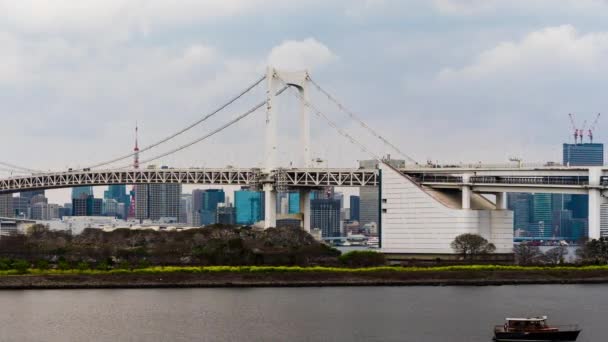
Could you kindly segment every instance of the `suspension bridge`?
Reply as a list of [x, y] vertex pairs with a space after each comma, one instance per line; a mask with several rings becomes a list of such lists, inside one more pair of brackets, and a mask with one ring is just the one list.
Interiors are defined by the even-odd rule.
[[[526, 167], [521, 165], [506, 167], [486, 167], [482, 165], [447, 167], [421, 165], [374, 129], [311, 78], [307, 71], [289, 72], [268, 68], [267, 73], [220, 106], [184, 128], [132, 152], [74, 170], [46, 172], [1, 161], [0, 170], [11, 175], [0, 179], [0, 195], [33, 190], [67, 188], [76, 186], [127, 185], [165, 183], [248, 186], [265, 192], [264, 227], [276, 226], [276, 193], [287, 190], [300, 192], [300, 206], [303, 216], [303, 229], [310, 231], [310, 190], [326, 187], [378, 187], [380, 195], [380, 239], [383, 251], [395, 253], [415, 253], [434, 254], [451, 253], [450, 243], [456, 235], [463, 233], [479, 233], [495, 244], [499, 252], [510, 253], [513, 242], [513, 214], [506, 209], [505, 192], [553, 192], [589, 195], [589, 237], [600, 238], [600, 209], [608, 192], [608, 169], [553, 166]], [[257, 112], [265, 108], [265, 141], [264, 166], [256, 168], [176, 168], [158, 169], [141, 167], [202, 143]], [[371, 169], [343, 169], [317, 168], [312, 165], [310, 129], [311, 113], [318, 118], [346, 140], [378, 163], [379, 167]], [[277, 156], [278, 146], [277, 123], [281, 114], [277, 109], [278, 98], [288, 93], [299, 102], [300, 151], [297, 165], [288, 167], [279, 165]], [[397, 169], [389, 164], [352, 134], [342, 128], [309, 99], [311, 88], [315, 90], [369, 134], [406, 161], [406, 167]], [[264, 99], [204, 135], [162, 153], [152, 154], [158, 146], [165, 145], [230, 108], [237, 101], [265, 82], [266, 86]], [[495, 196], [496, 201], [489, 201], [487, 195]]]

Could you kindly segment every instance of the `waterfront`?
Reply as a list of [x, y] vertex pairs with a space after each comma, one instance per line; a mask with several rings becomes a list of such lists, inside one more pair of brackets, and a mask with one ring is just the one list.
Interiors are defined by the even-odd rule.
[[37, 290], [0, 292], [0, 318], [4, 323], [0, 333], [1, 341], [289, 341], [461, 341], [465, 342], [490, 341], [492, 325], [502, 323], [504, 316], [542, 314], [547, 314], [553, 323], [579, 323], [584, 330], [578, 341], [600, 341], [605, 339], [603, 328], [608, 305], [608, 298], [604, 294], [608, 287], [604, 285], [532, 285], [528, 286], [467, 287], [375, 287], [224, 289], [145, 289], [123, 290]]

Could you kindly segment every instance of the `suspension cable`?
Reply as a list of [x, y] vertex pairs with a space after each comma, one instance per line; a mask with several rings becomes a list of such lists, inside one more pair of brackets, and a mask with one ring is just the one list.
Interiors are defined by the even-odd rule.
[[318, 91], [325, 95], [330, 101], [334, 102], [340, 110], [346, 113], [350, 117], [357, 122], [364, 128], [377, 138], [381, 140], [384, 144], [388, 146], [394, 150], [403, 157], [407, 159], [415, 164], [418, 164], [417, 161], [401, 151], [401, 150], [378, 133], [368, 125], [362, 120], [354, 112], [350, 110], [341, 103], [329, 93], [322, 88], [317, 84], [314, 80], [310, 79], [310, 82], [316, 87]]
[[[304, 105], [311, 109], [317, 116], [325, 120], [327, 124], [333, 128], [341, 135], [347, 139], [353, 144], [357, 146], [365, 153], [369, 154], [372, 158], [380, 163], [383, 163], [383, 160], [377, 155], [369, 150], [365, 145], [361, 143], [341, 128], [333, 121], [309, 101], [302, 96], [299, 92], [295, 91], [292, 93], [301, 100]], [[277, 76], [280, 81], [288, 87], [286, 82], [281, 78]]]
[[99, 163], [88, 167], [89, 168], [97, 168], [111, 164], [132, 157], [138, 153], [142, 153], [160, 145], [184, 133], [197, 126], [208, 119], [212, 117], [232, 104], [249, 92], [257, 86], [266, 79], [266, 74], [257, 80], [251, 85], [236, 96], [232, 98], [227, 102], [202, 118], [193, 123], [181, 130], [169, 136], [150, 145], [146, 146], [142, 148], [137, 152], [133, 152], [114, 159]]
[[[210, 132], [205, 135], [194, 140], [177, 148], [161, 154], [144, 160], [139, 163], [141, 164], [146, 164], [166, 156], [171, 155], [182, 150], [192, 146], [206, 139], [211, 137], [236, 123], [255, 112], [266, 105], [267, 101], [264, 101], [259, 103], [247, 111], [236, 117], [230, 121], [216, 129]], [[276, 96], [281, 94], [290, 86], [286, 86], [281, 89], [277, 91]], [[127, 165], [120, 168], [123, 169], [131, 167], [131, 165]]]
[[0, 162], [0, 165], [7, 167], [12, 170], [23, 171], [27, 172], [32, 173], [42, 172], [43, 171], [31, 169], [11, 164], [10, 163]]

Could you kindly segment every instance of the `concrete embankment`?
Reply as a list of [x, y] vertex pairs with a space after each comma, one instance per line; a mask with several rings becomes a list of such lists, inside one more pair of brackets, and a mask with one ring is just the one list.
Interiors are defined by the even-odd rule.
[[151, 274], [128, 273], [124, 274], [66, 275], [13, 275], [0, 277], [0, 289], [38, 289], [113, 288], [186, 288], [209, 287], [308, 287], [331, 286], [460, 286], [509, 285], [540, 284], [589, 284], [608, 283], [608, 271], [571, 271], [550, 271], [466, 272], [379, 272], [353, 273], [310, 272], [300, 273], [293, 272], [277, 273], [240, 273], [236, 272], [216, 273], [182, 273], [178, 272]]

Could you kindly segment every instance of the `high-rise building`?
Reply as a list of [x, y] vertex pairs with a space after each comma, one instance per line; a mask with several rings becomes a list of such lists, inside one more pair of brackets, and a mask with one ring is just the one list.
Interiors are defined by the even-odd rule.
[[168, 218], [177, 221], [179, 217], [179, 212], [182, 188], [181, 184], [151, 184], [147, 186], [148, 190], [148, 212], [149, 216], [148, 219], [155, 220], [159, 220], [162, 218]]
[[361, 226], [371, 223], [377, 224], [379, 221], [379, 188], [377, 187], [366, 186], [360, 188], [360, 209], [359, 214], [360, 222]]
[[[379, 187], [360, 187], [360, 198], [359, 221], [362, 226], [372, 223], [377, 224], [379, 221]], [[390, 155], [383, 161], [395, 168], [403, 168], [406, 164], [404, 160], [391, 159]], [[379, 164], [378, 160], [364, 160], [359, 162], [361, 168], [369, 169], [378, 168]]]
[[103, 202], [103, 214], [104, 216], [117, 217], [123, 217], [121, 216], [125, 214], [119, 212], [119, 203], [117, 200], [109, 198], [110, 199], [105, 199]]
[[341, 237], [341, 225], [340, 214], [341, 204], [340, 200], [332, 199], [315, 199], [311, 201], [311, 228], [317, 228], [321, 229], [323, 237]]
[[254, 224], [264, 219], [264, 206], [265, 204], [263, 192], [246, 190], [242, 190], [234, 192], [234, 199], [236, 211], [236, 224], [243, 225], [249, 225]]
[[157, 221], [162, 218], [178, 221], [180, 217], [180, 207], [182, 188], [181, 184], [150, 184], [146, 185], [137, 185], [135, 188], [135, 214], [137, 219], [142, 220], [147, 219]]
[[[104, 200], [116, 200], [116, 212], [108, 216], [114, 216], [123, 219], [127, 219], [128, 212], [124, 209], [118, 211], [118, 204], [122, 203], [125, 206], [120, 208], [127, 208], [130, 204], [130, 196], [131, 195], [127, 194], [126, 185], [110, 185], [104, 193]], [[114, 206], [111, 203], [110, 206]]]
[[[537, 239], [563, 239], [571, 241], [576, 241], [586, 234], [588, 227], [588, 195], [550, 194], [509, 194], [509, 208], [514, 211], [514, 231], [527, 231], [526, 236]], [[570, 166], [604, 166], [604, 145], [600, 144], [580, 143], [582, 144], [563, 144], [563, 164]], [[529, 226], [524, 227], [527, 221]]]
[[82, 194], [80, 198], [76, 198], [72, 200], [72, 216], [102, 216], [103, 208], [103, 200], [95, 198], [91, 195]]
[[13, 203], [12, 194], [4, 194], [0, 195], [0, 217], [14, 217], [15, 213], [13, 209]]
[[72, 193], [71, 198], [74, 199], [78, 199], [82, 198], [83, 194], [85, 196], [94, 196], [93, 189], [91, 186], [83, 186], [81, 187], [76, 187], [72, 188]]
[[236, 224], [236, 208], [230, 204], [223, 203], [219, 203], [217, 209], [217, 214], [216, 223], [220, 224], [231, 225]]
[[38, 202], [31, 206], [31, 219], [36, 220], [51, 220], [59, 218], [59, 205], [55, 204], [50, 204], [42, 202]]
[[223, 190], [219, 189], [214, 189], [200, 190], [193, 190], [192, 197], [192, 221], [194, 226], [199, 226], [213, 224], [217, 222], [217, 208], [219, 203], [224, 203], [226, 198]]
[[26, 199], [28, 202], [29, 203], [34, 196], [39, 195], [45, 195], [45, 191], [43, 190], [34, 190], [30, 191], [22, 192], [19, 194], [19, 197]]
[[300, 196], [299, 192], [290, 192], [288, 196], [288, 214], [296, 214], [301, 212], [300, 205]]
[[192, 205], [193, 201], [193, 195], [191, 194], [182, 194], [180, 201], [180, 216], [179, 223], [188, 224], [188, 225], [192, 225], [192, 213], [193, 209]]
[[225, 202], [225, 194], [223, 190], [219, 189], [210, 189], [204, 191], [202, 196], [201, 219], [201, 225], [208, 225], [213, 224], [217, 222], [217, 212], [218, 204]]
[[17, 197], [13, 197], [13, 210], [15, 214], [16, 217], [23, 218], [29, 218], [30, 205], [30, 201], [27, 197], [23, 197], [19, 196]]
[[567, 166], [604, 166], [604, 145], [600, 143], [569, 144], [565, 143], [563, 146], [563, 164]]
[[360, 219], [360, 197], [358, 196], [350, 196], [350, 212], [349, 219], [352, 221], [359, 221]]

